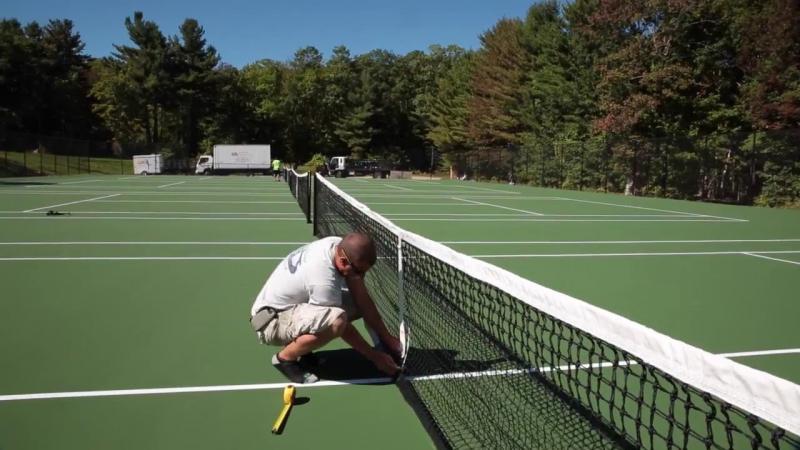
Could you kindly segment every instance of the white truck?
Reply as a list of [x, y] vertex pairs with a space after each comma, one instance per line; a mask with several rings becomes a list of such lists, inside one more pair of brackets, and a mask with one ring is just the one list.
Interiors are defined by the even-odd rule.
[[213, 155], [204, 155], [199, 158], [196, 165], [195, 174], [252, 173], [258, 173], [267, 174], [271, 173], [271, 149], [270, 145], [215, 145], [213, 148]]
[[380, 161], [374, 160], [357, 160], [353, 158], [344, 156], [334, 156], [329, 161], [326, 168], [328, 173], [338, 178], [345, 177], [352, 175], [360, 176], [365, 175], [371, 175], [375, 178], [389, 178], [390, 170], [386, 164]]
[[158, 154], [151, 154], [147, 155], [133, 155], [133, 171], [135, 175], [143, 175], [160, 174], [165, 169], [162, 155]]

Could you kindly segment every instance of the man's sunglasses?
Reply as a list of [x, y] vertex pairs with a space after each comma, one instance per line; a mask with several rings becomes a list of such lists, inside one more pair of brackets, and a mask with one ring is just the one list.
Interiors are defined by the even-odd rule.
[[368, 269], [362, 270], [360, 269], [352, 263], [352, 261], [347, 254], [345, 250], [341, 247], [338, 248], [342, 251], [341, 252], [342, 256], [350, 267], [351, 267], [355, 275], [357, 275], [361, 277], [365, 276]]

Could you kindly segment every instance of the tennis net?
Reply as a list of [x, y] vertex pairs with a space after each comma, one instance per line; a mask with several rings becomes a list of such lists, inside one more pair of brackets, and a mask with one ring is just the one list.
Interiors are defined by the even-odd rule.
[[286, 169], [286, 180], [293, 196], [297, 201], [306, 218], [307, 222], [311, 224], [311, 176], [307, 173], [300, 174], [293, 169]]
[[402, 229], [359, 202], [322, 177], [314, 177], [314, 233], [319, 237], [362, 231], [373, 237], [379, 258], [365, 280], [381, 314], [390, 329], [407, 328], [410, 345], [403, 375], [397, 384], [439, 448], [712, 448], [800, 448], [800, 386], [708, 353], [619, 316], [533, 282]]

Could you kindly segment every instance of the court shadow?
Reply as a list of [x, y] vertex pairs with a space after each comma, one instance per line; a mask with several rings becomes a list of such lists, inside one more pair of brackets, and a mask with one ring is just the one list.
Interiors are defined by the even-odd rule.
[[[305, 368], [316, 375], [321, 379], [346, 382], [350, 380], [384, 378], [388, 376], [380, 371], [367, 359], [353, 349], [339, 349], [331, 350], [315, 351], [311, 357], [304, 357], [301, 361]], [[388, 380], [384, 382], [369, 383], [372, 384], [391, 384], [392, 380]]]
[[506, 362], [506, 358], [491, 358], [479, 360], [473, 359], [461, 359], [459, 351], [451, 349], [429, 349], [417, 348], [412, 346], [409, 350], [405, 366], [406, 368], [406, 375], [421, 376], [428, 376], [446, 374], [453, 374], [474, 372], [478, 372], [492, 369], [499, 364]]
[[[309, 371], [315, 374], [321, 379], [346, 382], [350, 380], [377, 379], [385, 379], [385, 381], [378, 381], [369, 383], [381, 385], [390, 384], [395, 382], [368, 360], [353, 349], [330, 350], [316, 351], [309, 357], [301, 358], [301, 364]], [[411, 347], [409, 351], [409, 356], [406, 361], [407, 375], [422, 376], [482, 371], [491, 369], [496, 365], [505, 361], [501, 358], [482, 360], [464, 360], [458, 358], [460, 352], [449, 349], [424, 349]]]

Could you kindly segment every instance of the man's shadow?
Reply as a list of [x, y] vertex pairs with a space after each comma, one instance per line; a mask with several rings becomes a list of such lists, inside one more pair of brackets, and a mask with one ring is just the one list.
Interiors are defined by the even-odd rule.
[[[316, 351], [309, 357], [302, 358], [301, 362], [308, 370], [316, 375], [321, 379], [346, 382], [350, 381], [369, 380], [369, 384], [385, 385], [394, 383], [394, 379], [379, 370], [375, 365], [353, 349], [330, 350]], [[452, 373], [471, 372], [489, 370], [497, 364], [506, 361], [503, 359], [477, 360], [458, 360], [459, 351], [448, 349], [424, 349], [411, 347], [406, 362], [407, 376], [427, 376]]]

